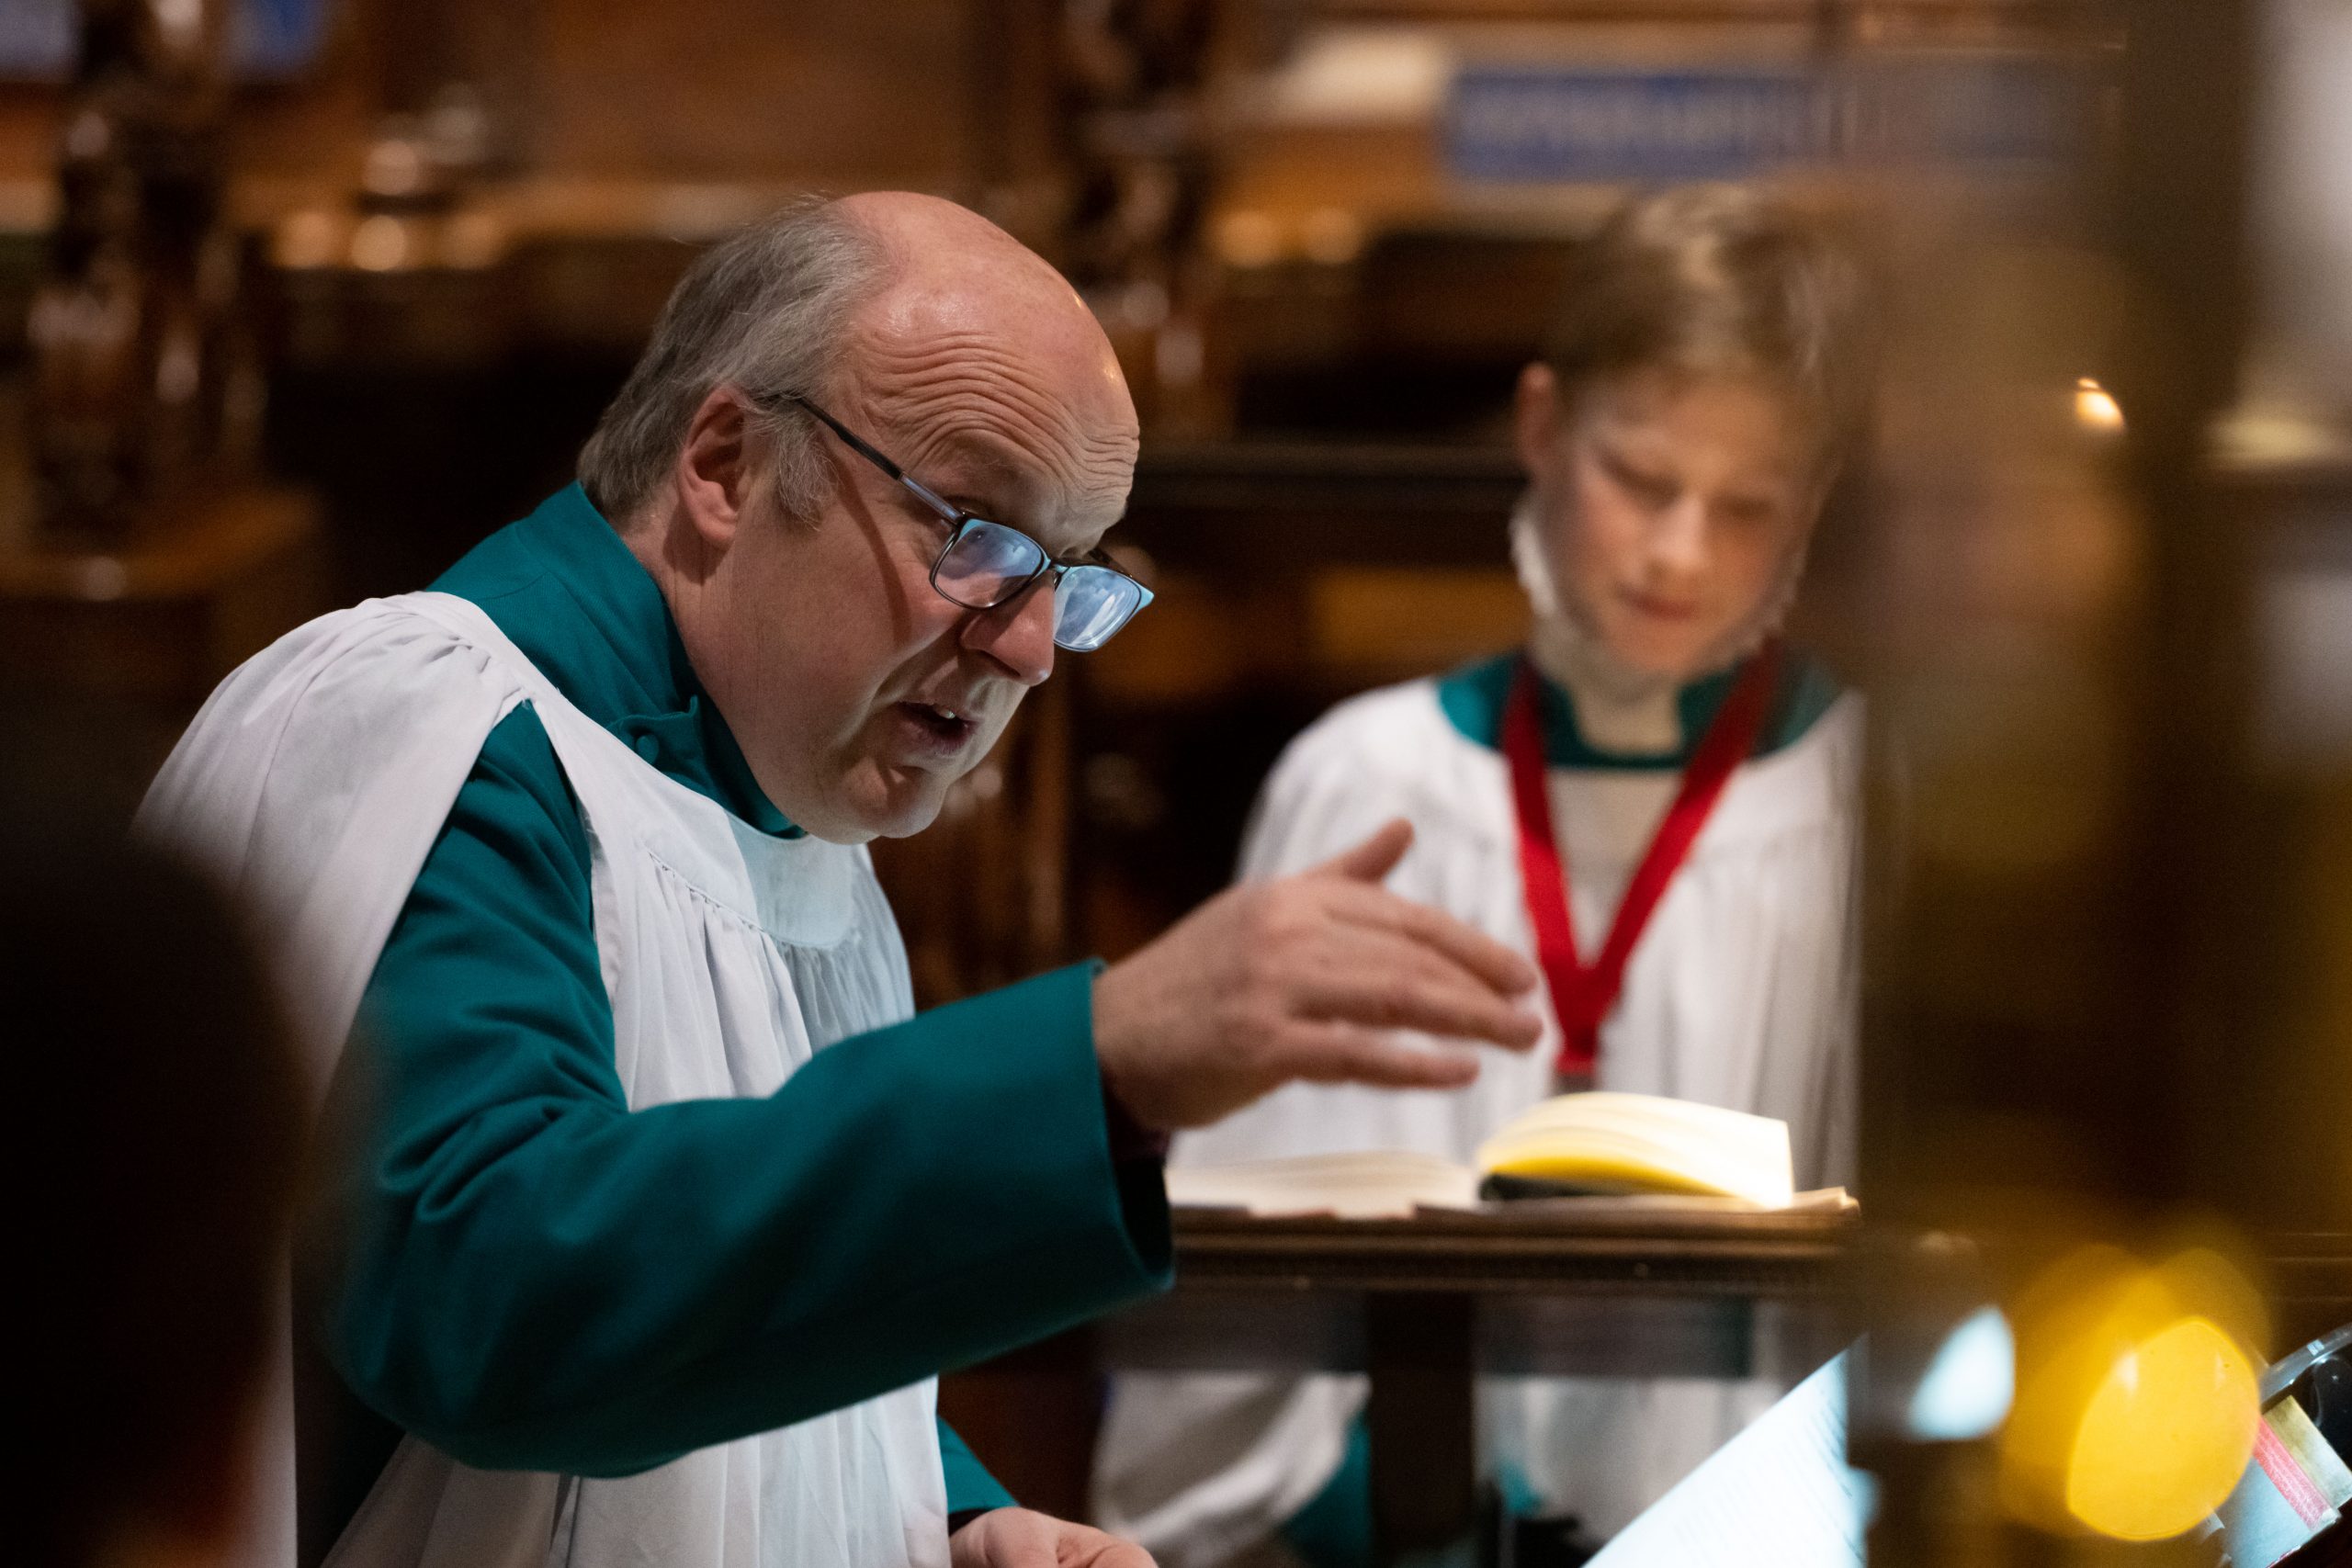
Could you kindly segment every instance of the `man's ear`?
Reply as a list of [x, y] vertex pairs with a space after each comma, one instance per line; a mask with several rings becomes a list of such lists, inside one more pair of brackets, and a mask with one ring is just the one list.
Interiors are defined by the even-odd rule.
[[1513, 415], [1514, 446], [1522, 467], [1539, 489], [1551, 489], [1557, 460], [1555, 434], [1562, 410], [1557, 377], [1549, 365], [1539, 360], [1528, 364], [1521, 373], [1516, 389]]
[[723, 386], [713, 390], [694, 412], [676, 459], [673, 478], [679, 502], [697, 535], [712, 550], [724, 551], [733, 541], [748, 503], [750, 489], [756, 477], [750, 452], [748, 411], [741, 393]]

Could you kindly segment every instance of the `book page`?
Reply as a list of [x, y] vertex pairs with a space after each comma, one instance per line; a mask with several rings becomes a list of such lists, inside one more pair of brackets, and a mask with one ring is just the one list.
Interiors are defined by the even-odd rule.
[[1862, 1568], [1871, 1480], [1845, 1464], [1846, 1355], [1826, 1363], [1710, 1458], [1609, 1542], [1588, 1568]]
[[1356, 1153], [1292, 1156], [1207, 1166], [1172, 1167], [1166, 1171], [1166, 1190], [1170, 1205], [1243, 1209], [1261, 1217], [1329, 1213], [1344, 1218], [1408, 1218], [1419, 1208], [1468, 1209], [1477, 1207], [1477, 1176], [1467, 1168], [1430, 1156], [1401, 1151], [1368, 1151]]
[[1694, 1102], [1615, 1091], [1581, 1091], [1552, 1097], [1514, 1117], [1480, 1145], [1476, 1159], [1481, 1171], [1581, 1183], [1605, 1189], [1708, 1190], [1738, 1196], [1767, 1207], [1785, 1206], [1792, 1199], [1792, 1171], [1787, 1125], [1776, 1120]]

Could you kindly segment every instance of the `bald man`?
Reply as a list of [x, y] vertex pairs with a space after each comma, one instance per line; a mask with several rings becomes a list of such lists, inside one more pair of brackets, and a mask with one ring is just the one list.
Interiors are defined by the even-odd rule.
[[700, 257], [581, 457], [580, 481], [471, 552], [425, 593], [359, 605], [289, 635], [216, 692], [150, 795], [147, 828], [198, 848], [248, 890], [296, 975], [330, 1125], [352, 1134], [300, 1257], [300, 1506], [263, 1518], [257, 1562], [621, 1564], [717, 1568], [1140, 1564], [1136, 1548], [1017, 1507], [935, 1417], [933, 1377], [1159, 1288], [1170, 1268], [1162, 1145], [1293, 1078], [1446, 1087], [1474, 1073], [1472, 1055], [1398, 1049], [1382, 1025], [1525, 1048], [1539, 1029], [1518, 1001], [1534, 976], [1503, 948], [1379, 889], [1407, 835], [1394, 828], [1318, 872], [1221, 897], [1121, 964], [1078, 966], [915, 1018], [899, 940], [861, 845], [924, 828], [1063, 651], [1098, 648], [1149, 599], [1098, 551], [1125, 502], [1137, 442], [1136, 415], [1106, 340], [1066, 281], [997, 229], [946, 202], [880, 194], [796, 207]]

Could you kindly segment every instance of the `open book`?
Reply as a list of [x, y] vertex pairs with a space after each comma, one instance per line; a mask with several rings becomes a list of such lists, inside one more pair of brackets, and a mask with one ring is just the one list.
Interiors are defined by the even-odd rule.
[[1396, 1151], [1368, 1151], [1170, 1168], [1167, 1174], [1169, 1200], [1179, 1205], [1245, 1209], [1267, 1215], [1329, 1213], [1344, 1217], [1404, 1216], [1419, 1208], [1476, 1208], [1483, 1196], [1639, 1195], [1744, 1208], [1844, 1205], [1843, 1192], [1795, 1193], [1787, 1126], [1781, 1121], [1687, 1101], [1622, 1092], [1594, 1091], [1555, 1096], [1513, 1119], [1480, 1146], [1476, 1168], [1428, 1155]]

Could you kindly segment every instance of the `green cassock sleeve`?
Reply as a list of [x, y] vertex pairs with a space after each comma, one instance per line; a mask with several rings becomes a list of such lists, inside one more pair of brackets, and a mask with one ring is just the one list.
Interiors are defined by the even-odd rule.
[[[543, 728], [525, 706], [493, 732], [416, 883], [371, 980], [355, 1043], [331, 1092], [330, 1122], [361, 1129], [305, 1231], [302, 1264], [318, 1340], [338, 1377], [368, 1408], [474, 1465], [615, 1475], [856, 1402], [1057, 1330], [1166, 1284], [1170, 1244], [1158, 1167], [1114, 1164], [1091, 1033], [1091, 970], [1066, 969], [826, 1047], [770, 1098], [686, 1101], [631, 1112], [615, 1072], [613, 1026], [592, 924], [588, 841]], [[948, 1451], [951, 1488], [987, 1472]]]

